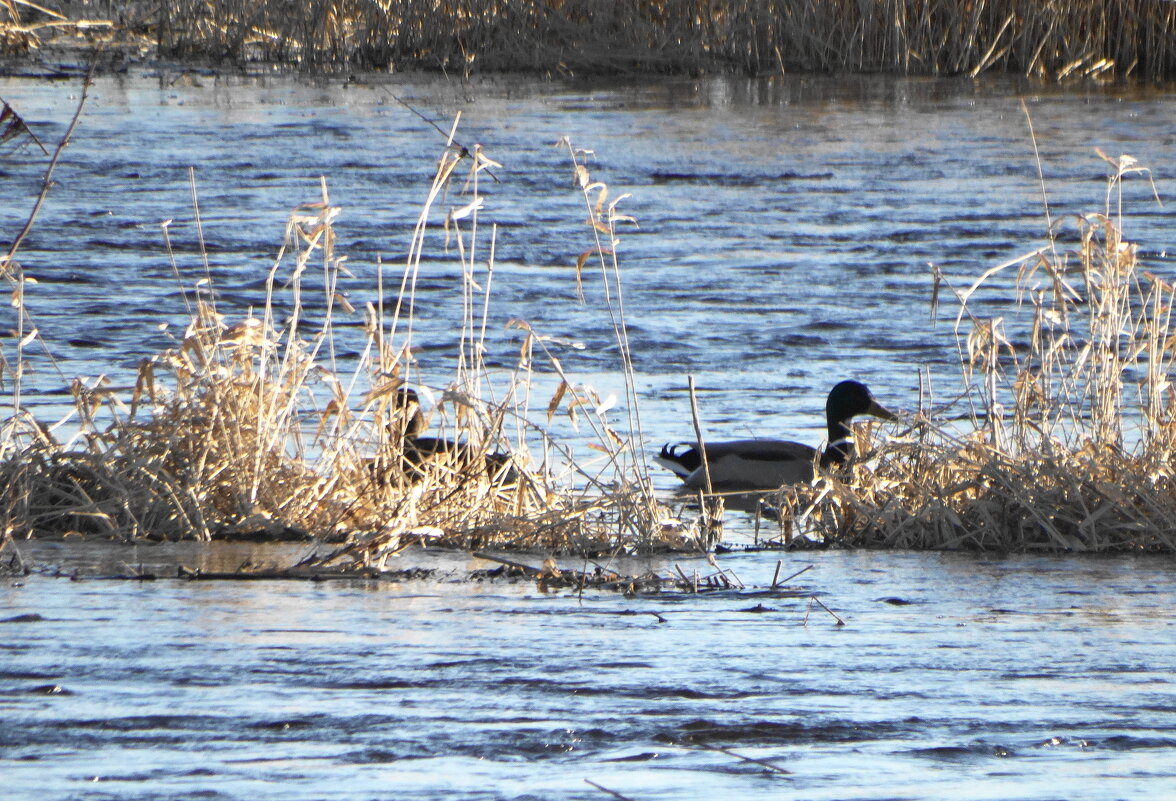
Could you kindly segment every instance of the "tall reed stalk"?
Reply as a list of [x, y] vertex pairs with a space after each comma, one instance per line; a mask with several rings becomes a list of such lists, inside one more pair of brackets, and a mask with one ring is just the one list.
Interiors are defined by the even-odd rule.
[[899, 0], [865, 3], [842, 0], [776, 0], [772, 2], [673, 0], [619, 4], [588, 0], [435, 3], [406, 0], [384, 5], [356, 2], [307, 5], [293, 15], [284, 4], [220, 0], [212, 3], [168, 3], [160, 20], [160, 50], [170, 54], [203, 53], [220, 49], [243, 56], [252, 50], [308, 64], [444, 68], [462, 75], [474, 70], [617, 71], [691, 72], [732, 69], [752, 73], [784, 70], [895, 71], [910, 74], [976, 74], [990, 69], [1059, 78], [1077, 74], [1111, 73], [1153, 80], [1176, 74], [1176, 12], [1170, 3], [1136, 0], [1108, 3], [1097, 0], [986, 0], [970, 3]]

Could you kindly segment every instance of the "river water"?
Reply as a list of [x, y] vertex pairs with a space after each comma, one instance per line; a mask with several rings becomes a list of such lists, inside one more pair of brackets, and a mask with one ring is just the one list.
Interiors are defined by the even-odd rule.
[[[431, 579], [400, 582], [296, 582], [92, 581], [32, 576], [0, 587], [0, 775], [6, 799], [576, 799], [606, 798], [585, 779], [631, 798], [944, 799], [1163, 799], [1176, 793], [1176, 706], [1171, 667], [1176, 661], [1172, 560], [831, 552], [786, 556], [781, 578], [813, 565], [788, 586], [819, 597], [845, 624], [808, 600], [765, 592], [695, 597], [543, 594], [532, 584], [459, 581], [469, 569], [488, 566], [456, 555], [415, 554], [407, 560], [439, 570]], [[217, 567], [194, 553], [164, 555], [158, 546], [103, 555], [90, 571], [156, 570], [169, 557], [191, 566]], [[746, 552], [721, 559], [747, 586], [771, 587], [777, 555]], [[74, 570], [82, 560], [47, 544], [25, 547], [26, 555]], [[217, 560], [220, 565], [275, 559], [236, 551]], [[769, 761], [787, 774], [733, 756]], [[682, 561], [684, 572], [708, 566]]]
[[[1158, 799], [1176, 794], [1171, 559], [1007, 558], [952, 554], [789, 554], [780, 575], [815, 566], [792, 583], [805, 597], [747, 592], [687, 598], [544, 594], [529, 584], [458, 581], [474, 564], [459, 555], [413, 554], [404, 561], [439, 567], [433, 579], [392, 583], [70, 581], [39, 574], [0, 586], [0, 797], [21, 799], [606, 798], [585, 779], [635, 799], [769, 796], [804, 799]], [[490, 78], [474, 86], [417, 77], [348, 82], [170, 73], [100, 78], [20, 262], [32, 277], [27, 303], [55, 358], [31, 354], [24, 396], [50, 416], [69, 378], [103, 373], [129, 385], [139, 359], [169, 344], [158, 325], [183, 323], [183, 302], [160, 236], [166, 219], [185, 283], [203, 276], [187, 169], [194, 167], [210, 273], [231, 318], [257, 306], [290, 210], [320, 197], [320, 175], [343, 212], [337, 226], [354, 306], [374, 298], [376, 262], [402, 263], [443, 138], [395, 99], [400, 97], [446, 128], [460, 111], [459, 141], [482, 144], [496, 162], [479, 225], [498, 224], [489, 337], [490, 364], [509, 366], [519, 343], [512, 317], [585, 347], [557, 351], [567, 371], [607, 392], [621, 390], [620, 369], [598, 277], [588, 273], [585, 305], [577, 304], [573, 264], [593, 244], [562, 136], [593, 152], [587, 165], [640, 227], [624, 226], [618, 251], [647, 446], [691, 434], [685, 375], [695, 374], [710, 437], [768, 434], [819, 442], [824, 393], [845, 376], [866, 380], [886, 406], [913, 408], [923, 370], [945, 396], [959, 387], [949, 312], [931, 320], [929, 261], [959, 284], [1046, 241], [1039, 169], [1022, 102], [1032, 120], [1052, 217], [1072, 239], [1072, 215], [1105, 209], [1107, 165], [1093, 151], [1130, 154], [1151, 169], [1161, 195], [1176, 185], [1176, 93], [992, 81], [807, 78], [564, 84]], [[452, 372], [462, 289], [439, 230], [430, 239], [420, 286], [419, 355], [425, 380], [444, 386]], [[1176, 228], [1144, 179], [1126, 183], [1127, 236], [1139, 243], [1148, 268], [1170, 278], [1176, 269]], [[48, 142], [64, 130], [79, 88], [68, 82], [4, 78], [0, 92]], [[8, 237], [27, 216], [45, 164], [34, 149], [4, 149], [0, 226]], [[38, 564], [93, 573], [127, 572], [116, 565], [221, 558], [141, 549], [82, 557], [48, 544], [24, 548]], [[778, 556], [743, 552], [719, 558], [750, 587], [770, 587]], [[771, 771], [699, 743], [774, 763], [792, 774]], [[847, 625], [806, 599], [816, 593]], [[15, 327], [7, 305], [0, 328]]]

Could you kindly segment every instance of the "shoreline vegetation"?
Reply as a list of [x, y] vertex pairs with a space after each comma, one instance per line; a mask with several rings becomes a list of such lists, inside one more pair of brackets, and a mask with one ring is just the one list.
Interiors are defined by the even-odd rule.
[[1160, 82], [1176, 78], [1176, 4], [1151, 0], [889, 0], [866, 3], [837, 0], [710, 1], [665, 0], [619, 3], [596, 0], [483, 0], [303, 3], [295, 6], [273, 0], [182, 0], [162, 3], [137, 0], [70, 0], [39, 2], [13, 0], [0, 4], [0, 50], [10, 62], [55, 47], [105, 48], [103, 67], [118, 69], [122, 60], [176, 60], [236, 68], [269, 63], [325, 73], [349, 70], [438, 71], [464, 78], [482, 72], [525, 72], [557, 77], [596, 74], [660, 74], [838, 72], [972, 77], [987, 72], [1002, 72], [1051, 81], [1086, 78]]
[[[23, 366], [35, 346], [52, 351], [37, 331], [36, 312], [25, 303], [26, 276], [15, 258], [19, 237], [0, 264], [18, 315], [0, 363], [11, 408], [0, 430], [0, 514], [4, 537], [87, 536], [121, 540], [296, 539], [335, 545], [323, 563], [382, 568], [389, 557], [418, 542], [470, 551], [486, 547], [583, 555], [707, 550], [700, 533], [671, 519], [654, 497], [644, 464], [614, 246], [624, 218], [605, 185], [592, 181], [578, 149], [565, 143], [590, 222], [579, 268], [599, 268], [628, 391], [619, 403], [568, 377], [543, 334], [517, 319], [522, 342], [510, 373], [492, 375], [484, 361], [486, 328], [494, 285], [494, 226], [478, 224], [484, 201], [478, 188], [499, 166], [479, 149], [458, 144], [449, 132], [412, 236], [407, 263], [378, 270], [377, 287], [352, 287], [345, 254], [336, 252], [334, 227], [341, 211], [331, 203], [325, 178], [320, 202], [299, 204], [292, 212], [255, 313], [233, 320], [218, 311], [216, 288], [208, 274], [188, 288], [168, 252], [189, 318], [186, 330], [173, 335], [174, 346], [142, 361], [130, 396], [97, 379], [73, 381], [74, 411], [58, 422], [38, 421], [21, 401]], [[421, 384], [414, 325], [415, 287], [422, 264], [437, 258], [459, 263], [462, 271], [461, 343], [452, 379], [444, 388]], [[532, 419], [538, 401], [547, 419], [564, 413], [594, 437], [594, 452], [585, 463]], [[355, 361], [337, 358], [337, 344], [360, 319], [364, 336]], [[552, 398], [536, 399], [533, 395], [537, 375], [559, 380]], [[424, 242], [444, 238], [446, 254], [425, 253]], [[423, 393], [436, 400], [427, 422], [418, 404]], [[615, 404], [629, 433], [619, 433], [609, 414]], [[348, 297], [370, 299], [353, 307]]]
[[[583, 251], [569, 254], [569, 281], [596, 274], [595, 295], [612, 325], [625, 397], [604, 397], [566, 372], [549, 337], [521, 319], [513, 323], [522, 339], [511, 369], [490, 371], [484, 362], [488, 311], [494, 302], [494, 228], [479, 189], [501, 167], [479, 147], [458, 142], [456, 120], [440, 151], [404, 264], [379, 265], [377, 286], [355, 286], [334, 241], [339, 215], [323, 179], [320, 200], [293, 208], [255, 312], [235, 319], [220, 310], [211, 277], [185, 278], [173, 267], [190, 321], [168, 349], [142, 360], [133, 391], [113, 389], [102, 377], [72, 383], [74, 410], [61, 421], [37, 420], [22, 399], [22, 378], [34, 348], [52, 353], [25, 298], [26, 276], [17, 257], [87, 98], [84, 90], [73, 121], [50, 158], [41, 196], [0, 262], [17, 327], [0, 341], [0, 372], [7, 409], [0, 425], [0, 552], [25, 537], [82, 537], [126, 541], [196, 539], [312, 540], [321, 546], [308, 569], [381, 572], [395, 554], [419, 544], [469, 551], [500, 550], [582, 558], [674, 552], [704, 553], [721, 545], [724, 496], [678, 499], [674, 510], [653, 494], [626, 327], [618, 243], [627, 224], [624, 199], [590, 176], [581, 151], [567, 140], [568, 166], [588, 217]], [[1110, 173], [1103, 210], [1054, 220], [1046, 204], [1044, 244], [971, 280], [933, 270], [934, 298], [951, 298], [964, 394], [941, 405], [927, 375], [918, 408], [897, 425], [856, 427], [858, 459], [847, 472], [819, 475], [811, 485], [785, 487], [761, 507], [769, 534], [755, 536], [757, 547], [789, 549], [842, 547], [1040, 552], [1176, 552], [1176, 327], [1176, 285], [1148, 271], [1124, 233], [1123, 181], [1150, 181], [1150, 172], [1129, 156], [1103, 156]], [[461, 344], [446, 386], [423, 385], [414, 325], [416, 276], [437, 258], [461, 265]], [[593, 438], [588, 462], [552, 433], [552, 417], [564, 414]], [[357, 359], [337, 359], [337, 341], [358, 327], [364, 335]], [[550, 579], [567, 570], [545, 562], [533, 575]], [[418, 419], [420, 396], [431, 399], [433, 419]], [[426, 252], [425, 241], [445, 241], [444, 253]], [[623, 586], [631, 577], [610, 575], [606, 582]], [[24, 135], [10, 118], [7, 137]]]

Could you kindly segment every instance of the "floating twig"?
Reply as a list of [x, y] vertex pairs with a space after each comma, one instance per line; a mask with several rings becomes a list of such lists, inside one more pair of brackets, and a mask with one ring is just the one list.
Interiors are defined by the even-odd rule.
[[747, 762], [759, 765], [781, 775], [792, 775], [792, 771], [780, 767], [770, 762], [763, 760], [746, 756], [731, 750], [723, 747], [710, 745], [704, 742], [698, 741], [691, 743], [704, 749], [721, 753], [741, 760]]
[[[786, 578], [781, 584], [785, 585], [790, 581], [795, 578], [813, 568], [815, 565], [810, 564]], [[773, 581], [773, 589], [777, 586], [775, 579]], [[778, 561], [777, 574], [779, 569], [779, 563]]]
[[621, 801], [634, 801], [634, 799], [600, 785], [588, 779], [584, 779], [585, 782], [595, 788], [617, 799], [621, 799]]
[[478, 551], [472, 554], [474, 557], [499, 563], [521, 571], [529, 576], [537, 576], [541, 574], [541, 570], [525, 564]]

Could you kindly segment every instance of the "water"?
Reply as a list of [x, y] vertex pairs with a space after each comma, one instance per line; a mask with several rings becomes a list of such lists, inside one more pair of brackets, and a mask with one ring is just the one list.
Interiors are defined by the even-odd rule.
[[[792, 586], [817, 594], [846, 624], [803, 599], [766, 595], [687, 598], [543, 594], [530, 584], [456, 582], [475, 563], [455, 554], [410, 557], [443, 571], [432, 580], [385, 583], [72, 581], [36, 576], [0, 586], [2, 617], [40, 616], [0, 625], [0, 775], [7, 799], [137, 799], [604, 798], [585, 778], [634, 799], [774, 797], [804, 799], [1159, 799], [1176, 793], [1176, 715], [1171, 667], [1176, 656], [1170, 559], [994, 558], [963, 554], [823, 553], [787, 556], [783, 575], [813, 564]], [[722, 560], [748, 584], [771, 585], [776, 556], [742, 553]], [[174, 558], [194, 565], [192, 553], [168, 558], [142, 546], [136, 553], [106, 554], [108, 570]], [[787, 776], [695, 744], [700, 741], [792, 771]], [[64, 557], [42, 545], [41, 558], [60, 565]]]
[[[1105, 209], [1107, 165], [1093, 152], [1129, 153], [1150, 169], [1162, 194], [1176, 184], [1176, 93], [1162, 90], [1054, 89], [1008, 82], [815, 77], [554, 85], [500, 78], [470, 88], [441, 80], [356, 83], [170, 74], [101, 79], [21, 261], [37, 281], [27, 301], [57, 360], [53, 365], [30, 348], [29, 401], [49, 403], [73, 375], [108, 374], [116, 384], [131, 383], [138, 359], [170, 344], [158, 325], [183, 323], [184, 309], [159, 228], [166, 219], [186, 285], [205, 275], [192, 214], [188, 169], [194, 166], [208, 258], [223, 313], [236, 320], [264, 301], [264, 281], [295, 205], [321, 198], [320, 177], [327, 176], [332, 201], [342, 207], [338, 245], [355, 277], [342, 283], [357, 310], [375, 299], [377, 259], [396, 277], [444, 139], [395, 98], [402, 98], [445, 127], [460, 112], [459, 139], [502, 163], [497, 183], [483, 176], [480, 254], [488, 254], [490, 222], [498, 225], [487, 360], [505, 370], [515, 362], [520, 333], [507, 325], [514, 317], [529, 320], [539, 333], [584, 343], [584, 351], [552, 346], [571, 375], [606, 392], [620, 389], [617, 354], [598, 275], [588, 273], [585, 306], [577, 304], [573, 264], [594, 243], [561, 136], [594, 151], [588, 166], [640, 225], [620, 227], [627, 318], [649, 446], [690, 435], [686, 374], [697, 376], [709, 438], [770, 435], [816, 442], [825, 434], [821, 412], [828, 389], [845, 376], [866, 380], [887, 407], [915, 407], [921, 368], [931, 371], [940, 398], [960, 388], [950, 303], [931, 321], [931, 261], [961, 288], [984, 270], [1044, 245], [1046, 227], [1035, 153], [1021, 103], [1032, 116], [1052, 213], [1064, 242], [1073, 239], [1073, 216]], [[419, 356], [425, 380], [442, 387], [452, 379], [461, 306], [456, 255], [445, 251], [440, 216], [464, 199], [439, 201], [420, 283]], [[1133, 179], [1126, 185], [1127, 236], [1140, 243], [1147, 268], [1170, 277], [1176, 249], [1169, 211], [1154, 204], [1147, 180]], [[78, 90], [71, 84], [5, 79], [0, 91], [48, 141], [63, 130]], [[6, 159], [2, 230], [18, 229], [39, 186], [43, 161], [28, 147]], [[358, 313], [349, 323], [352, 353], [360, 347]], [[4, 307], [0, 327], [11, 328], [12, 311]]]
[[[788, 557], [782, 575], [815, 564], [799, 580], [847, 622], [844, 627], [803, 599], [750, 594], [696, 598], [543, 595], [530, 585], [456, 581], [472, 566], [462, 556], [410, 556], [445, 570], [431, 581], [330, 583], [73, 582], [39, 574], [1, 588], [0, 668], [0, 797], [21, 799], [604, 798], [585, 778], [635, 799], [753, 796], [813, 799], [1158, 799], [1175, 793], [1171, 560], [832, 553]], [[1176, 94], [1166, 90], [1049, 89], [1007, 82], [810, 78], [574, 84], [490, 80], [474, 87], [412, 78], [372, 84], [172, 74], [101, 79], [21, 261], [35, 278], [28, 304], [56, 359], [32, 354], [24, 391], [48, 415], [72, 376], [106, 374], [129, 385], [139, 360], [169, 343], [159, 323], [182, 324], [183, 305], [158, 226], [167, 219], [185, 282], [203, 276], [187, 173], [194, 165], [210, 271], [230, 318], [258, 304], [289, 211], [319, 198], [322, 174], [343, 214], [337, 232], [354, 276], [345, 286], [356, 308], [374, 299], [377, 256], [394, 270], [405, 252], [442, 140], [391, 93], [445, 125], [461, 110], [460, 140], [481, 143], [499, 163], [479, 224], [498, 224], [489, 361], [508, 368], [519, 342], [512, 317], [586, 346], [557, 352], [572, 376], [615, 391], [621, 382], [598, 276], [588, 276], [586, 305], [577, 305], [572, 264], [592, 243], [561, 136], [594, 151], [588, 166], [641, 227], [624, 229], [619, 251], [647, 445], [690, 436], [685, 375], [696, 374], [710, 437], [770, 434], [818, 442], [824, 394], [841, 377], [866, 379], [887, 407], [914, 407], [921, 368], [947, 393], [956, 388], [950, 314], [930, 320], [928, 261], [959, 283], [1045, 242], [1037, 167], [1020, 102], [1031, 112], [1054, 219], [1103, 209], [1107, 168], [1092, 150], [1131, 154], [1150, 168], [1162, 194], [1176, 184]], [[452, 374], [460, 300], [456, 261], [435, 233], [421, 282], [420, 359], [425, 379], [442, 386]], [[1171, 279], [1176, 231], [1142, 180], [1127, 182], [1127, 235], [1140, 243], [1149, 269]], [[68, 84], [2, 78], [0, 92], [47, 141], [63, 131], [78, 89]], [[18, 229], [38, 188], [44, 162], [29, 147], [4, 151], [0, 231]], [[169, 555], [144, 547], [133, 553], [102, 551], [87, 569], [108, 574], [145, 561], [236, 565], [249, 556], [237, 550]], [[720, 557], [749, 585], [770, 586], [777, 556], [746, 553]], [[73, 563], [77, 549], [40, 544], [28, 552], [43, 564]], [[786, 776], [692, 744], [695, 739], [780, 765]], [[340, 342], [344, 362], [357, 342], [355, 323]], [[14, 328], [11, 308], [3, 307], [0, 330]]]

